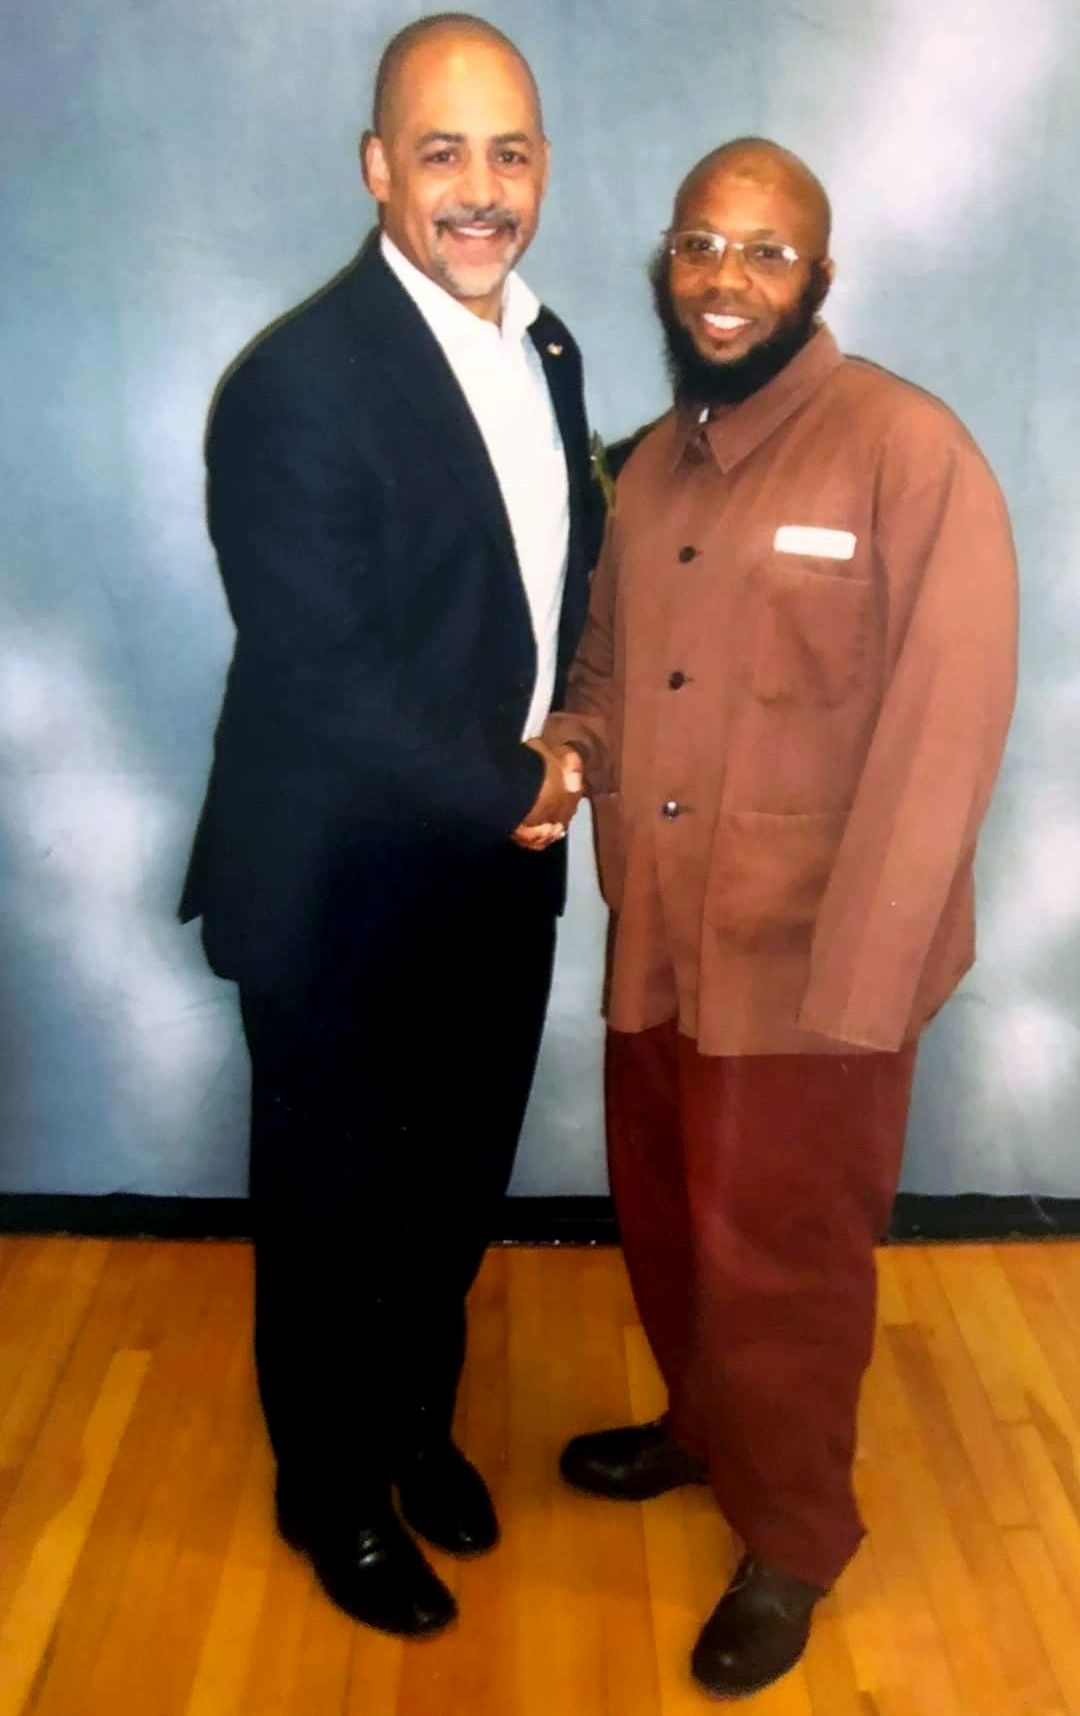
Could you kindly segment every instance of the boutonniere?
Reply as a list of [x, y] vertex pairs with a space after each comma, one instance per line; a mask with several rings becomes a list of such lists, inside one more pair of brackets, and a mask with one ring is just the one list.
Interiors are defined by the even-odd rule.
[[609, 510], [613, 507], [615, 498], [615, 482], [608, 463], [605, 445], [599, 433], [594, 430], [590, 440], [590, 459], [593, 477], [599, 485], [603, 496], [605, 505]]

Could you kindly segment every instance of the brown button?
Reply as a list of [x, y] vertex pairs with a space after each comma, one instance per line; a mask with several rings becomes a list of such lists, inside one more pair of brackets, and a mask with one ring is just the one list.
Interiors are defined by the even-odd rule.
[[675, 819], [680, 813], [681, 808], [677, 801], [670, 800], [665, 802], [661, 808], [661, 814], [668, 819]]
[[687, 676], [680, 670], [676, 670], [670, 673], [667, 682], [669, 688], [673, 690], [679, 690], [687, 681]]
[[697, 548], [691, 545], [685, 545], [679, 549], [678, 555], [678, 559], [680, 563], [686, 564], [693, 560], [699, 552]]

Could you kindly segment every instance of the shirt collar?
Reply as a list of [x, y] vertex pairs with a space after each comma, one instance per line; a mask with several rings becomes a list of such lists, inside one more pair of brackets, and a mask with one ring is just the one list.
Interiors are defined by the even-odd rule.
[[722, 408], [702, 426], [699, 407], [682, 407], [676, 412], [670, 465], [674, 470], [684, 458], [699, 459], [704, 442], [718, 467], [725, 474], [745, 458], [814, 393], [844, 359], [829, 329], [823, 324], [783, 369], [761, 388], [739, 404]]
[[384, 232], [380, 237], [380, 249], [383, 258], [413, 301], [440, 342], [460, 347], [469, 343], [480, 345], [496, 340], [508, 345], [519, 343], [540, 312], [540, 301], [516, 272], [512, 271], [504, 282], [501, 322], [497, 324], [477, 316], [415, 266]]

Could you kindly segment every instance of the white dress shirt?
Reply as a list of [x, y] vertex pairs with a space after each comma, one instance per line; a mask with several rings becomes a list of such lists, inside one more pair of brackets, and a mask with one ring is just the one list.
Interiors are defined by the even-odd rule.
[[473, 413], [495, 471], [510, 524], [536, 645], [538, 672], [522, 738], [538, 734], [551, 707], [557, 659], [558, 629], [565, 581], [569, 522], [568, 480], [564, 452], [540, 357], [526, 331], [539, 314], [539, 300], [515, 272], [506, 277], [500, 325], [479, 317], [425, 275], [383, 234], [380, 241], [383, 258], [419, 309], [443, 351]]

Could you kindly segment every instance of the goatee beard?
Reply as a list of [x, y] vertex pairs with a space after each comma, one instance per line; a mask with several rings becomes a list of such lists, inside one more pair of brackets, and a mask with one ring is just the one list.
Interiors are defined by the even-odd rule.
[[689, 332], [676, 317], [670, 293], [667, 249], [661, 249], [652, 260], [649, 272], [655, 306], [664, 334], [667, 367], [677, 403], [701, 406], [741, 403], [777, 375], [809, 340], [817, 328], [817, 313], [828, 291], [828, 277], [819, 261], [814, 263], [806, 287], [795, 305], [787, 312], [771, 335], [731, 363], [712, 362], [700, 354]]

